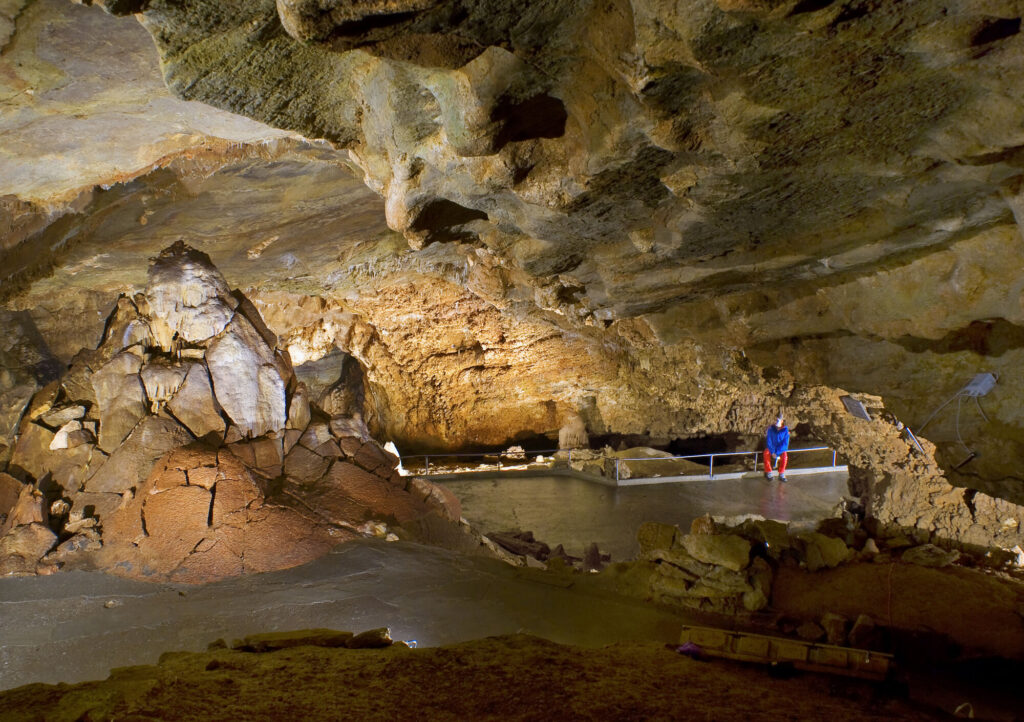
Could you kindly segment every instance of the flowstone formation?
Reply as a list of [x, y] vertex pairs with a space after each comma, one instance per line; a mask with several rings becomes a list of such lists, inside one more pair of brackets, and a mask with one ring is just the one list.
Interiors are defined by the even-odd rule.
[[66, 374], [37, 393], [23, 417], [6, 475], [0, 476], [0, 512], [5, 518], [0, 540], [0, 573], [48, 573], [64, 566], [98, 567], [131, 577], [199, 582], [242, 573], [278, 569], [310, 561], [336, 544], [366, 534], [386, 534], [388, 525], [407, 525], [460, 539], [458, 503], [427, 481], [398, 475], [397, 458], [378, 446], [358, 415], [330, 417], [310, 402], [308, 390], [296, 377], [289, 359], [246, 296], [230, 288], [207, 256], [180, 242], [164, 250], [151, 264], [146, 292], [122, 297], [108, 321], [103, 344], [76, 356]]

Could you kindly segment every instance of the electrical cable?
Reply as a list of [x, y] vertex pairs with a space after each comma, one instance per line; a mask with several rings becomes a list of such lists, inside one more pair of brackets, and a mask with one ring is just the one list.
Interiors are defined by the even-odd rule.
[[955, 430], [957, 439], [969, 455], [974, 455], [974, 451], [966, 445], [961, 436], [959, 426], [960, 414], [963, 396], [958, 396], [958, 402], [957, 411], [955, 419]]
[[[964, 448], [968, 455], [966, 459], [953, 468], [959, 469], [978, 455], [964, 441], [961, 436], [959, 424], [963, 398], [967, 396], [973, 398], [981, 415], [987, 423], [991, 423], [989, 418], [981, 406], [979, 396], [985, 394], [998, 382], [999, 374], [994, 372], [987, 374], [976, 374], [972, 381], [967, 384], [933, 411], [926, 421], [919, 428], [919, 433], [923, 432], [926, 426], [935, 418], [938, 413], [955, 399], [958, 401], [955, 419], [955, 432], [957, 441]], [[991, 378], [991, 383], [986, 379], [986, 375]]]
[[957, 392], [937, 408], [919, 428], [917, 433], [923, 433], [925, 428], [943, 408], [956, 399], [961, 396], [962, 390]]
[[978, 396], [972, 397], [975, 399], [976, 405], [978, 409], [985, 421], [990, 423], [990, 419], [988, 418], [980, 404], [980, 400]]

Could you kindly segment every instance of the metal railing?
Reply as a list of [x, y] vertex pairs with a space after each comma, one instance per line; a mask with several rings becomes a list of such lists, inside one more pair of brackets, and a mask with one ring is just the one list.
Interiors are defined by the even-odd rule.
[[[708, 476], [714, 480], [714, 467], [715, 459], [721, 457], [740, 457], [753, 456], [753, 472], [757, 471], [759, 458], [764, 454], [763, 449], [754, 451], [718, 452], [680, 456], [662, 457], [615, 458], [615, 480], [620, 481], [620, 462], [650, 462], [707, 459], [709, 468]], [[837, 454], [836, 450], [826, 446], [797, 449], [789, 449], [788, 453], [792, 455], [800, 452], [823, 451], [832, 451], [832, 467], [836, 467]]]
[[[499, 472], [502, 468], [503, 459], [508, 467], [530, 462], [530, 457], [552, 455], [561, 451], [568, 453], [568, 462], [572, 461], [572, 450], [545, 449], [519, 452], [500, 451], [411, 455], [401, 457], [402, 465], [408, 468], [422, 466], [424, 476], [430, 475], [430, 459], [467, 459], [472, 458], [493, 459]], [[620, 465], [624, 462], [655, 462], [708, 460], [708, 477], [714, 479], [715, 460], [725, 457], [753, 457], [753, 469], [755, 473], [764, 450], [720, 452], [664, 457], [615, 458], [614, 470], [616, 482], [621, 479]], [[797, 449], [791, 449], [787, 452], [791, 455], [803, 452], [832, 451], [832, 468], [837, 466], [837, 451], [831, 447], [819, 446]], [[410, 464], [415, 460], [422, 460], [421, 464]], [[435, 461], [435, 467], [440, 467]]]

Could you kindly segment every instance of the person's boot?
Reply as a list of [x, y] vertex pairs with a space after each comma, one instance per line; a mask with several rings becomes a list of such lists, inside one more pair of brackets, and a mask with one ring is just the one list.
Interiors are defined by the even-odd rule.
[[766, 481], [770, 481], [772, 477], [771, 476], [771, 472], [765, 472], [764, 475]]
[[781, 474], [779, 476], [779, 482], [781, 482], [783, 483], [787, 481], [787, 479], [785, 475]]

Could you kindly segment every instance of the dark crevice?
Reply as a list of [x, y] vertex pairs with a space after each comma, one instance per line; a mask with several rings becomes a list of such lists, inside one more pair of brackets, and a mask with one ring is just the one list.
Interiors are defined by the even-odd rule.
[[513, 187], [517, 186], [526, 180], [526, 179], [535, 166], [533, 163], [529, 165], [516, 167], [513, 172], [512, 181]]
[[965, 489], [963, 497], [965, 505], [966, 505], [973, 519], [975, 515], [976, 511], [974, 500], [978, 492], [977, 489], [969, 488]]
[[859, 2], [853, 2], [843, 8], [835, 20], [834, 25], [838, 25], [846, 22], [850, 22], [864, 17], [877, 8], [877, 4], [878, 0], [862, 0]]
[[103, 10], [112, 15], [117, 16], [133, 15], [144, 12], [149, 8], [150, 0], [106, 0], [101, 6]]
[[475, 220], [488, 220], [488, 215], [482, 211], [465, 207], [446, 199], [438, 199], [427, 204], [419, 214], [411, 227], [414, 231], [432, 230], [460, 225]]
[[[747, 448], [747, 438], [740, 434], [731, 432], [726, 434], [687, 438], [677, 438], [670, 441], [666, 450], [675, 456], [690, 456], [729, 452]], [[696, 463], [709, 464], [711, 456], [702, 456], [690, 460]]]
[[209, 489], [210, 497], [210, 502], [207, 521], [207, 526], [212, 528], [213, 524], [214, 508], [217, 484], [215, 484]]
[[818, 11], [826, 8], [832, 5], [837, 0], [801, 0], [793, 9], [791, 13], [793, 15]]
[[964, 165], [977, 166], [981, 166], [992, 165], [998, 163], [1004, 163], [1016, 167], [1024, 167], [1024, 146], [1019, 145], [1005, 148], [1003, 150], [962, 158], [958, 162]]
[[948, 353], [969, 352], [988, 357], [998, 357], [1011, 350], [1024, 348], [1024, 328], [1002, 318], [973, 321], [965, 327], [951, 331], [941, 338], [933, 340], [910, 336], [904, 336], [893, 341], [914, 354], [928, 352], [943, 354]]
[[446, 199], [441, 198], [431, 201], [420, 212], [410, 227], [413, 232], [427, 234], [427, 242], [462, 240], [472, 235], [456, 229], [460, 226], [475, 220], [488, 220], [488, 216], [485, 212], [465, 207]]
[[971, 40], [971, 46], [976, 47], [1012, 37], [1020, 32], [1021, 18], [990, 18], [975, 32]]
[[360, 36], [374, 30], [389, 28], [415, 18], [418, 13], [411, 11], [386, 14], [370, 15], [359, 19], [340, 23], [334, 30], [335, 36]]
[[558, 138], [564, 136], [567, 114], [564, 103], [559, 99], [546, 94], [539, 94], [516, 104], [507, 99], [500, 99], [491, 113], [491, 120], [501, 125], [493, 140], [493, 151], [498, 152], [510, 142], [518, 142], [540, 138]]

